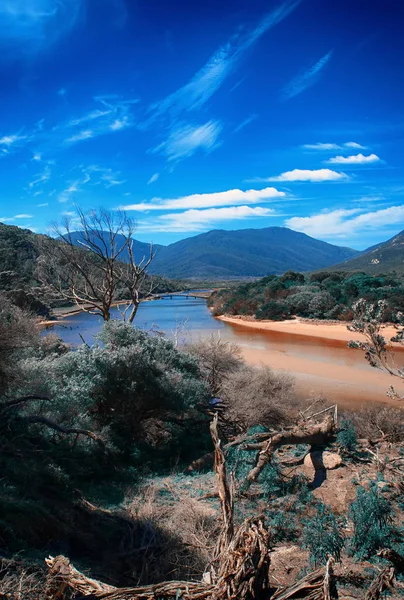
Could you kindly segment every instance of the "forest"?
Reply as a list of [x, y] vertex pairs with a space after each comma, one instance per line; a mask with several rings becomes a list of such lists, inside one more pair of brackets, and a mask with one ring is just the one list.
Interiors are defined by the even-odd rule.
[[296, 316], [313, 319], [351, 321], [353, 317], [353, 305], [361, 298], [370, 303], [384, 302], [383, 321], [395, 322], [397, 313], [404, 311], [404, 277], [394, 272], [389, 274], [373, 276], [362, 272], [353, 273], [325, 271], [315, 272], [307, 275], [292, 271], [288, 271], [281, 276], [271, 275], [255, 281], [215, 292], [209, 301], [215, 315], [250, 315], [258, 319], [281, 320]]

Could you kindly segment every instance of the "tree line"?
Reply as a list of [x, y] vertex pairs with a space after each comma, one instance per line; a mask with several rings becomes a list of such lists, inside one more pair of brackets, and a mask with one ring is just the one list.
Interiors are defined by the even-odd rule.
[[281, 276], [270, 275], [257, 281], [222, 290], [214, 293], [209, 301], [215, 315], [250, 315], [259, 319], [282, 320], [296, 316], [315, 319], [351, 321], [354, 314], [353, 306], [360, 298], [372, 304], [384, 300], [382, 317], [383, 321], [395, 321], [397, 312], [404, 311], [404, 277], [395, 273], [373, 276], [361, 272], [355, 273], [321, 271], [310, 274], [305, 274], [289, 271]]

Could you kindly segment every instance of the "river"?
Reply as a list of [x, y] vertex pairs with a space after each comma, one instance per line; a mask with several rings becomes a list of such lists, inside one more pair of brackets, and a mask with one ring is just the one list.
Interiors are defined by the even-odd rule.
[[[253, 365], [266, 364], [273, 368], [289, 371], [295, 376], [298, 395], [308, 397], [315, 395], [323, 395], [333, 402], [354, 408], [369, 402], [395, 403], [386, 397], [386, 391], [392, 382], [390, 377], [368, 365], [360, 351], [347, 348], [346, 343], [274, 331], [261, 331], [252, 329], [245, 326], [225, 323], [213, 317], [204, 299], [168, 296], [158, 300], [141, 303], [136, 318], [136, 326], [150, 332], [163, 333], [171, 338], [176, 337], [181, 345], [187, 341], [195, 341], [214, 335], [220, 335], [223, 340], [237, 343], [241, 348], [245, 360]], [[98, 317], [82, 312], [65, 319], [50, 329], [54, 333], [70, 344], [77, 345], [84, 341], [90, 345], [95, 342], [95, 336], [103, 323]], [[118, 309], [113, 309], [113, 318], [121, 318]]]

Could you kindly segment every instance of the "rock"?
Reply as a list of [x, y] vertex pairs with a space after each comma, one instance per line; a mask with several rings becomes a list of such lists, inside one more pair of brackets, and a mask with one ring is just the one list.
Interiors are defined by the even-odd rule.
[[304, 466], [313, 468], [316, 470], [323, 469], [327, 469], [331, 470], [341, 466], [342, 462], [341, 456], [339, 454], [333, 453], [326, 451], [315, 451], [306, 455], [304, 461]]

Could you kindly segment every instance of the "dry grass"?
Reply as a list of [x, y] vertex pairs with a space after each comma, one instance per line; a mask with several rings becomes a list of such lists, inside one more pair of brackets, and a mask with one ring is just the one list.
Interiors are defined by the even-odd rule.
[[151, 581], [161, 581], [165, 579], [199, 579], [211, 559], [214, 541], [217, 536], [220, 525], [218, 517], [218, 508], [208, 501], [197, 498], [210, 489], [215, 490], [213, 474], [196, 478], [175, 476], [150, 480], [129, 503], [129, 511], [132, 518], [147, 523], [151, 531], [160, 531], [159, 540], [154, 539], [155, 551], [149, 554], [147, 564], [148, 576], [141, 579]]
[[45, 582], [46, 573], [44, 568], [41, 568], [35, 565], [30, 565], [26, 561], [2, 559], [0, 562], [0, 597], [9, 600], [43, 600], [43, 593]]
[[271, 428], [278, 428], [294, 421], [298, 411], [298, 402], [295, 395], [293, 378], [286, 373], [276, 373], [268, 367], [254, 367], [246, 366], [232, 374], [231, 378], [224, 382], [221, 389], [221, 398], [225, 405], [225, 419], [237, 426], [239, 430], [244, 431], [258, 423]]
[[404, 402], [403, 408], [399, 408], [388, 406], [381, 406], [377, 405], [365, 406], [359, 411], [346, 413], [352, 421], [359, 437], [371, 440], [384, 440], [394, 443], [404, 442]]

